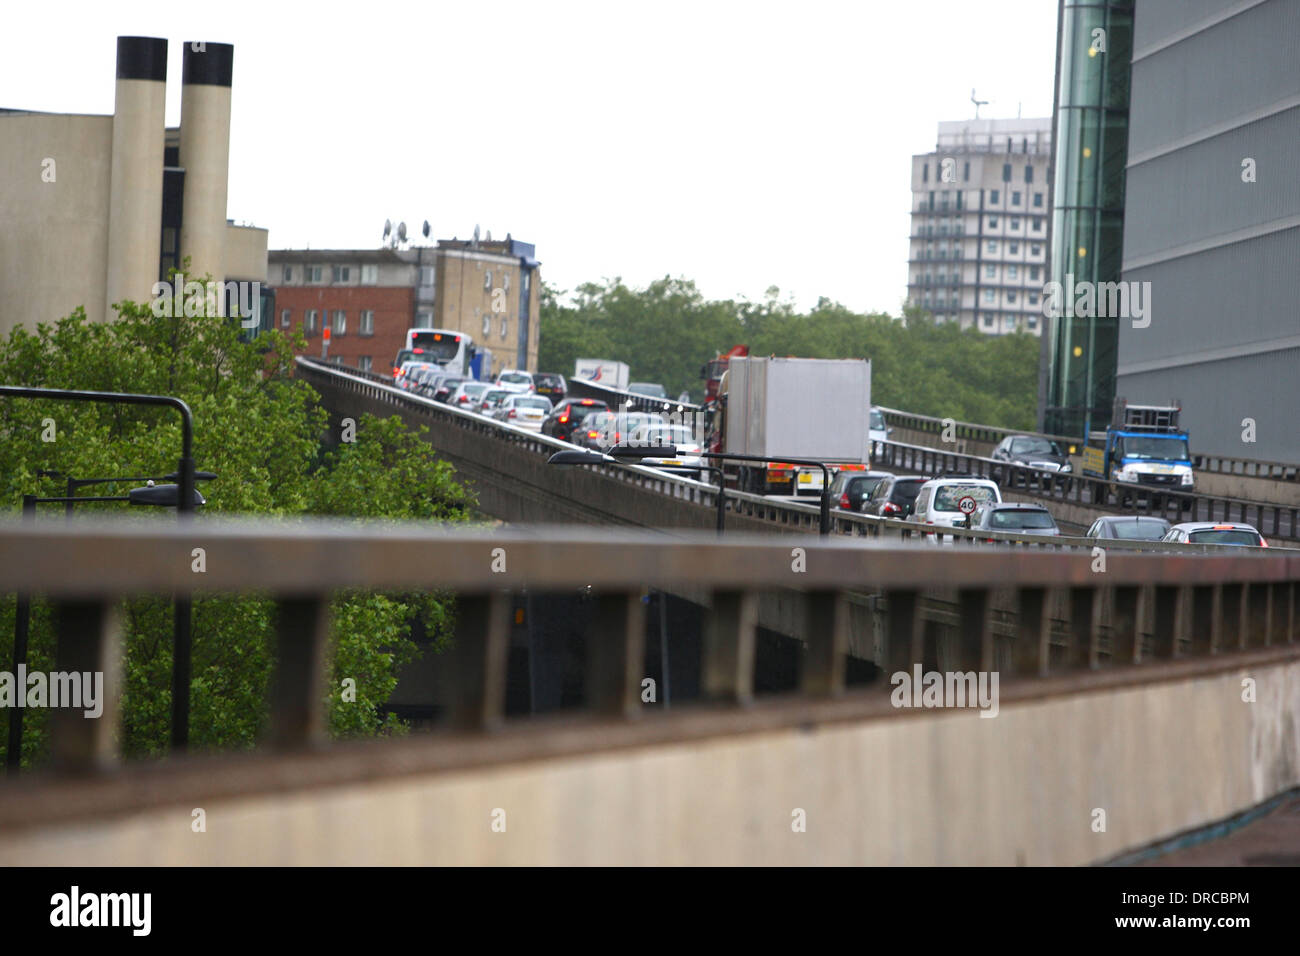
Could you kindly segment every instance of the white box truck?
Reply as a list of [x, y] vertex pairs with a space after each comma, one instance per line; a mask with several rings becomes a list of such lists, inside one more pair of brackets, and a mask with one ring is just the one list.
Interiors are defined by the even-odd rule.
[[[860, 470], [869, 467], [869, 426], [871, 365], [868, 359], [818, 359], [741, 356], [730, 358], [724, 389], [726, 396], [722, 451], [778, 459], [785, 456], [823, 461], [833, 474], [846, 469]], [[778, 462], [771, 464], [726, 464], [736, 476], [739, 490], [757, 493], [797, 494], [801, 492], [821, 492], [824, 477], [820, 468]]]
[[574, 378], [593, 382], [608, 387], [626, 391], [630, 375], [629, 366], [625, 363], [607, 360], [579, 358], [575, 361]]

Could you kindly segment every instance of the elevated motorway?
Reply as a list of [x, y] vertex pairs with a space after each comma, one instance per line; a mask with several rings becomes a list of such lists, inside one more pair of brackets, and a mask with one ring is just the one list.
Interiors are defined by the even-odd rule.
[[[1199, 454], [1193, 452], [1192, 458], [1197, 477], [1197, 489], [1203, 494], [1215, 497], [1300, 507], [1300, 465], [1236, 457]], [[978, 457], [987, 457], [1005, 437], [1015, 434], [1033, 435], [1055, 441], [1066, 449], [1075, 449], [1070, 458], [1076, 473], [1082, 471], [1083, 438], [1014, 431], [996, 427], [914, 414], [896, 409], [881, 407], [895, 433], [892, 437], [899, 442]]]
[[[299, 357], [298, 373], [315, 387], [336, 422], [366, 412], [379, 416], [397, 414], [412, 426], [426, 426], [430, 443], [455, 466], [478, 494], [481, 511], [506, 521], [618, 525], [670, 529], [707, 529], [713, 527], [718, 492], [715, 486], [635, 465], [549, 466], [545, 461], [554, 451], [573, 447], [564, 442], [406, 393], [386, 378]], [[874, 448], [874, 462], [887, 470], [932, 475], [946, 470], [1001, 476], [1007, 499], [1044, 502], [1066, 524], [1085, 529], [1099, 515], [1130, 511], [1162, 515], [1171, 520], [1242, 520], [1256, 525], [1269, 541], [1296, 542], [1300, 506], [1202, 494], [1156, 495], [1124, 505], [1112, 499], [1108, 483], [1078, 475], [1052, 476], [956, 450], [954, 446], [931, 447], [886, 441]], [[813, 505], [728, 491], [728, 530], [794, 532], [815, 529], [818, 511]], [[845, 512], [833, 514], [834, 532], [872, 536], [910, 533], [901, 523]], [[662, 407], [663, 401], [634, 396], [648, 403], [645, 407]], [[924, 432], [937, 440], [940, 432]]]

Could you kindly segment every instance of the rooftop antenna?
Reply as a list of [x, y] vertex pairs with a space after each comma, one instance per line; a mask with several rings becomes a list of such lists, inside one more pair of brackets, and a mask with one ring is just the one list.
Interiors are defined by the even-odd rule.
[[987, 105], [989, 101], [983, 100], [978, 100], [976, 97], [976, 92], [974, 88], [972, 88], [971, 95], [971, 101], [975, 106], [975, 119], [979, 120], [979, 107], [982, 105]]

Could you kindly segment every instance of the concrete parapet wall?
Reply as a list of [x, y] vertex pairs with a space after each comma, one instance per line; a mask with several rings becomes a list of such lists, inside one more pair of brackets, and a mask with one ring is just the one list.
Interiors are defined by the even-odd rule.
[[[127, 817], [0, 834], [0, 865], [432, 865], [779, 865], [783, 864], [1072, 865], [1094, 863], [1245, 810], [1300, 784], [1300, 661], [1292, 648], [1226, 661], [1185, 662], [1116, 683], [1094, 675], [1065, 688], [1039, 681], [1004, 687], [999, 716], [981, 720], [974, 711], [901, 713], [883, 705], [874, 716], [829, 719], [825, 709], [774, 728], [769, 721], [733, 722], [729, 733], [560, 756], [536, 756], [478, 769], [375, 777], [363, 783], [293, 790], [295, 776], [285, 773], [283, 791], [205, 802], [207, 833], [191, 832], [191, 803], [146, 810]], [[1242, 702], [1242, 680], [1256, 681], [1256, 703]], [[806, 814], [806, 833], [791, 829], [798, 810]], [[1097, 831], [1098, 811], [1105, 811], [1105, 832]]]

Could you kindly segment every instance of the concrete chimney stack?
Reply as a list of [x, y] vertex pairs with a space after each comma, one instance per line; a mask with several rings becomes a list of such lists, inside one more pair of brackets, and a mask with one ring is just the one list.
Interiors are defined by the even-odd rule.
[[165, 85], [168, 47], [165, 38], [122, 36], [117, 39], [116, 86], [112, 136], [106, 284], [105, 320], [115, 318], [111, 304], [127, 298], [148, 303], [159, 274], [165, 129]]
[[182, 260], [187, 256], [192, 260], [186, 277], [200, 278], [207, 272], [217, 281], [225, 280], [224, 252], [227, 223], [227, 189], [229, 160], [233, 45], [208, 42], [186, 42], [183, 51], [183, 84], [179, 160], [185, 171], [180, 251]]

